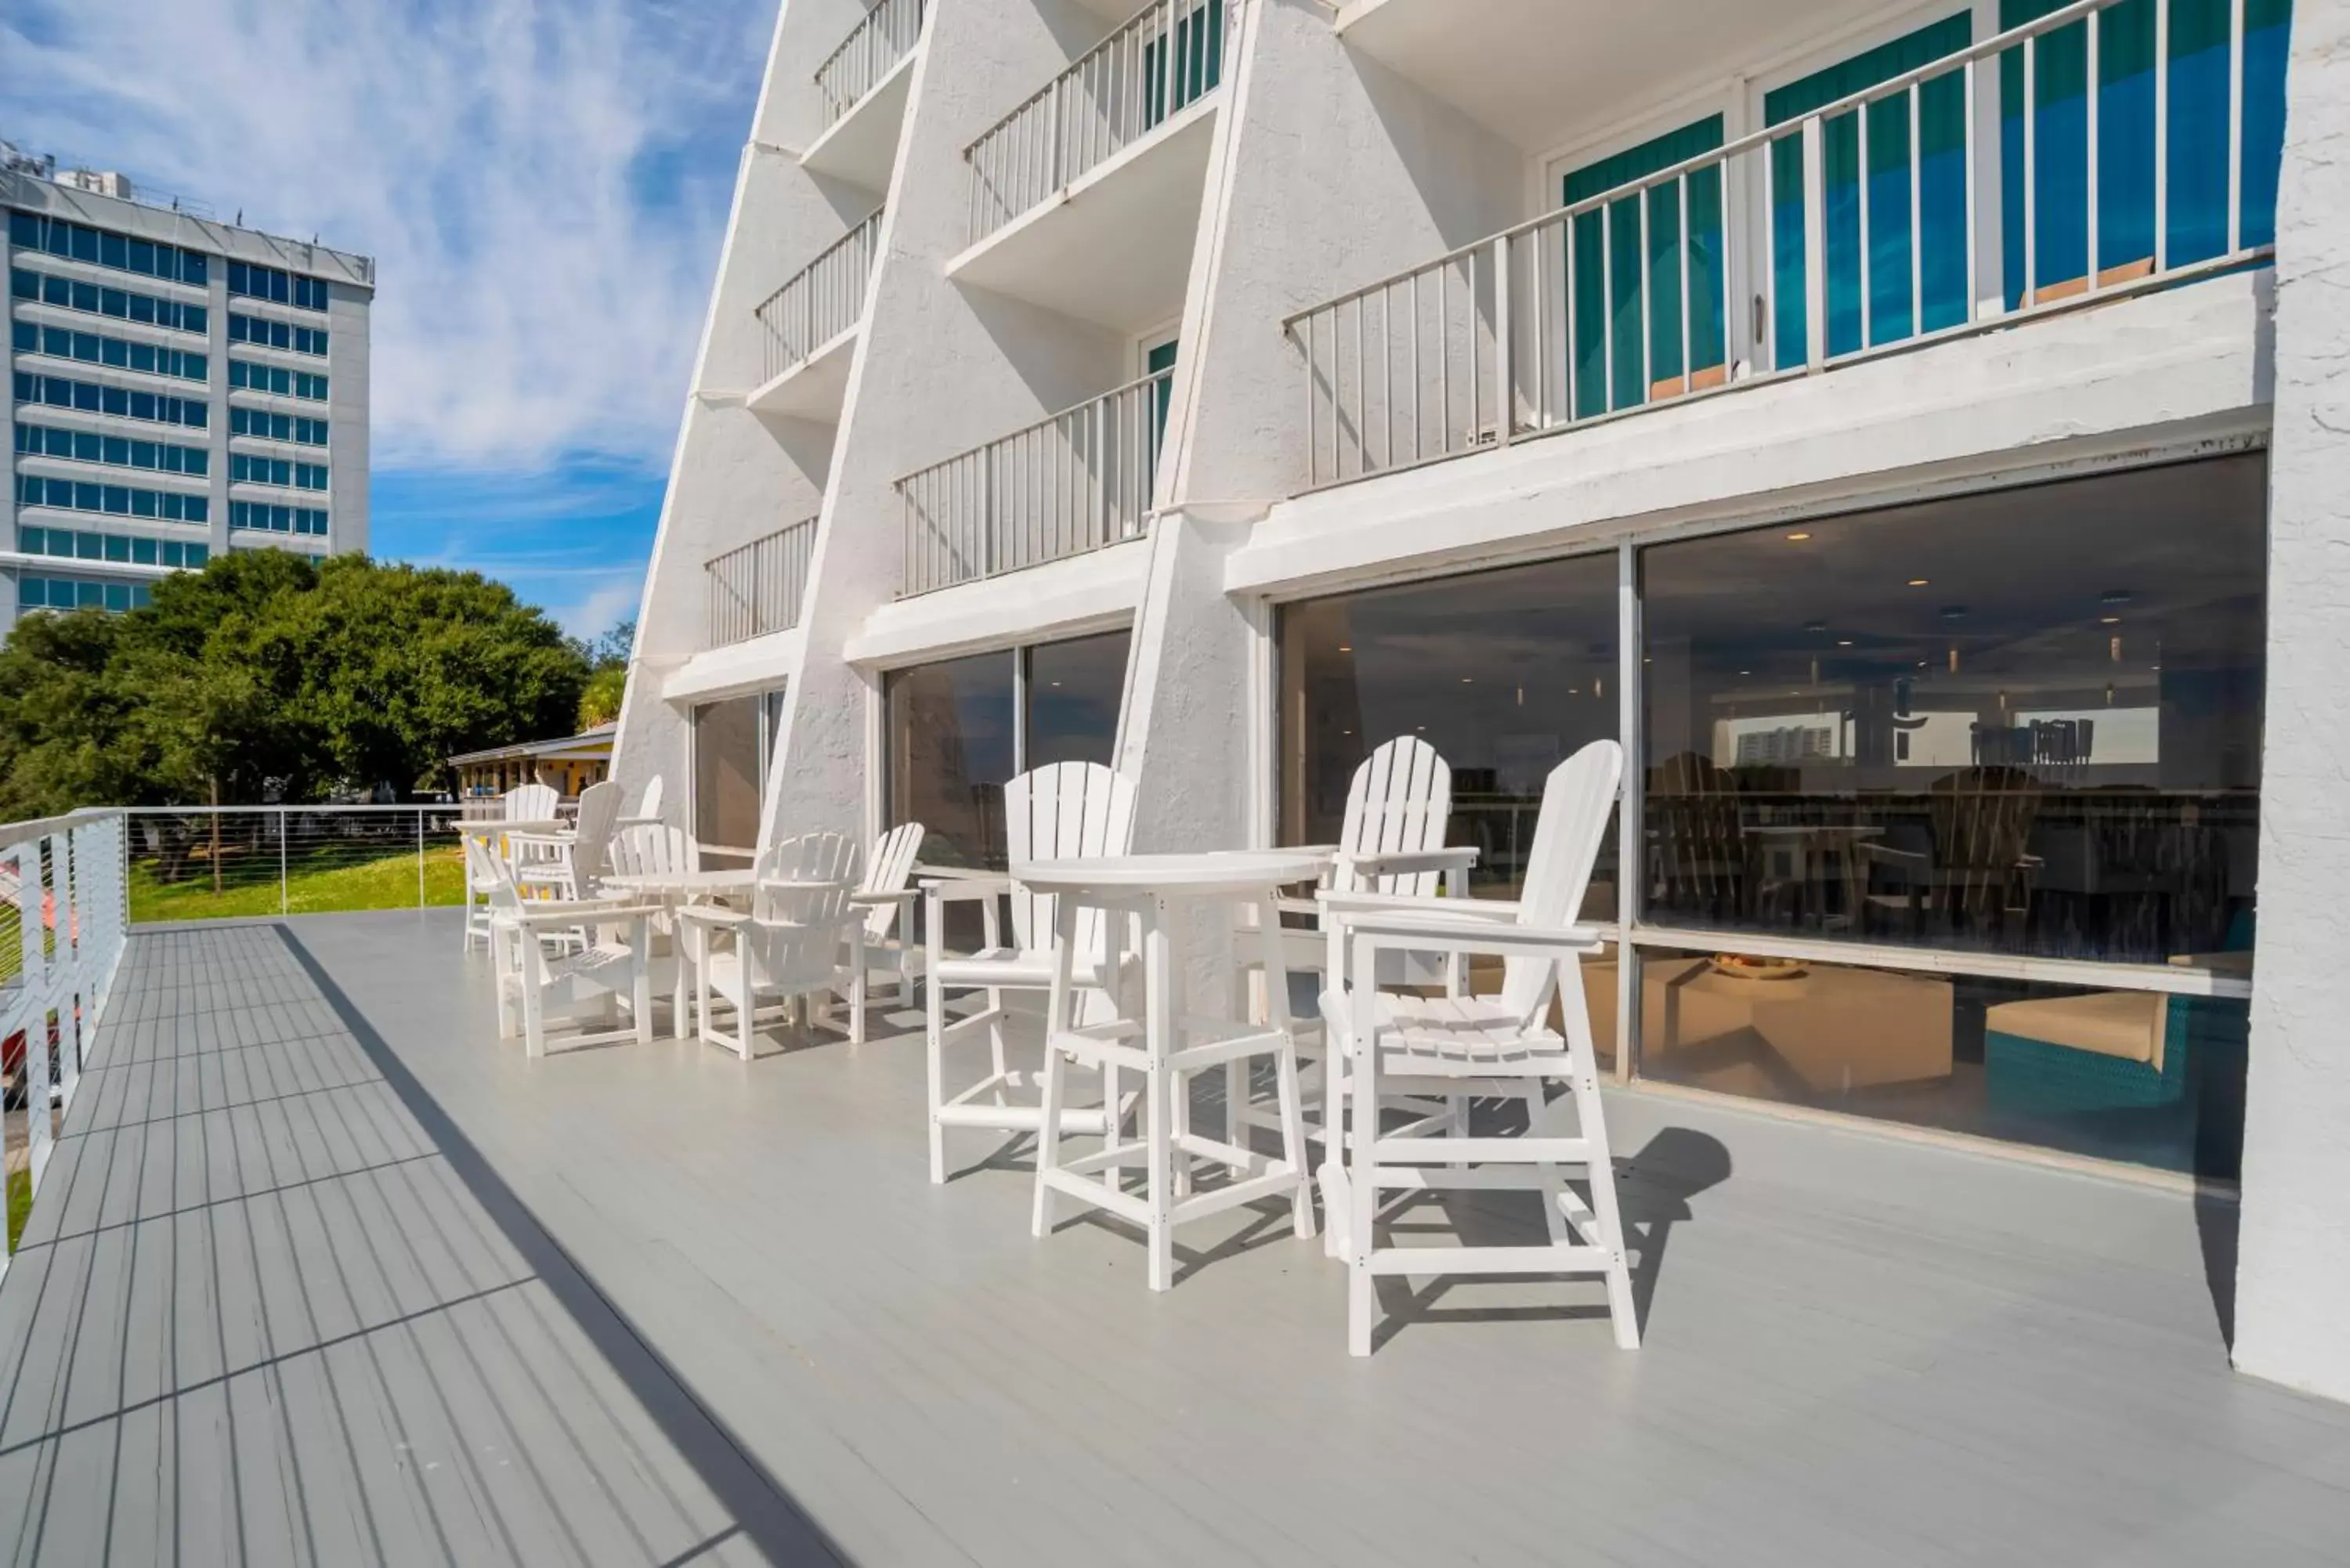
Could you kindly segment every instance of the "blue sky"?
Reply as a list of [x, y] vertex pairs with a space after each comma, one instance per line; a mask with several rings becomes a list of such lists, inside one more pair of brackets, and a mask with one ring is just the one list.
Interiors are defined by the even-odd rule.
[[633, 615], [776, 0], [0, 0], [0, 136], [70, 163], [120, 169], [151, 192], [175, 192], [255, 227], [374, 255], [380, 270], [372, 327], [372, 549], [378, 556], [475, 568], [505, 581], [584, 636]]

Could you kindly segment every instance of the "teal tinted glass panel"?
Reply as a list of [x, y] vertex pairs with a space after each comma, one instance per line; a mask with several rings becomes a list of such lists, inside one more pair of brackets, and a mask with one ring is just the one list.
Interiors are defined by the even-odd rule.
[[[1837, 356], [1957, 324], [1966, 319], [1966, 134], [1963, 72], [1954, 68], [1918, 88], [1914, 157], [1910, 100], [1906, 94], [1838, 115], [1823, 122], [1826, 352]], [[1802, 138], [1792, 134], [1773, 143], [1769, 156], [1773, 363], [1783, 369], [1804, 363], [1807, 352], [1806, 213]], [[1765, 124], [1785, 124], [1830, 103], [1962, 50], [1971, 42], [1971, 16], [1963, 11], [1778, 88], [1764, 97]], [[1863, 180], [1866, 181], [1867, 234], [1862, 234]]]
[[1170, 113], [1180, 111], [1220, 84], [1224, 26], [1223, 0], [1209, 0], [1176, 19], [1171, 52], [1163, 48], [1163, 38], [1147, 42], [1143, 51], [1143, 74], [1146, 84], [1145, 127], [1156, 126]]
[[[2096, 270], [2113, 284], [2151, 273], [2156, 263], [2157, 99], [2167, 95], [2167, 151], [2163, 264], [2171, 268], [2221, 255], [2228, 251], [2229, 108], [2233, 64], [2229, 0], [2171, 0], [2167, 68], [2157, 72], [2157, 0], [2127, 0], [2098, 15], [2097, 26]], [[2010, 48], [2001, 57], [2003, 274], [2009, 307], [2023, 303], [2027, 280], [2036, 293], [2079, 285], [2089, 275], [2089, 20], [2039, 36], [2031, 66], [2028, 182], [2024, 49]], [[2244, 0], [2238, 243], [2248, 247], [2272, 243], [2291, 0]], [[2059, 0], [2001, 0], [2002, 28], [2021, 26], [2060, 8]], [[2026, 263], [2026, 206], [2033, 219], [2031, 255]]]
[[[1687, 245], [1683, 245], [1681, 181], [1607, 203], [1570, 220], [1569, 287], [1575, 321], [1569, 372], [1575, 417], [1586, 417], [1642, 403], [1666, 381], [1679, 383], [1685, 371], [1682, 340], [1683, 296], [1689, 295], [1687, 369], [1720, 371], [1727, 356], [1722, 174], [1711, 167], [1687, 176]], [[1563, 178], [1562, 202], [1569, 207], [1722, 146], [1725, 122], [1717, 114], [1569, 172]]]

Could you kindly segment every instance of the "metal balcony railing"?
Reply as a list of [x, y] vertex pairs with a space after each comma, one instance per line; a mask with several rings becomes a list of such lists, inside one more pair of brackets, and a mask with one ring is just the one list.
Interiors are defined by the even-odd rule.
[[757, 306], [754, 313], [763, 329], [763, 381], [769, 381], [813, 356], [818, 348], [858, 323], [877, 250], [883, 210], [878, 209], [831, 245]]
[[1154, 0], [964, 150], [971, 191], [969, 240], [975, 243], [1112, 157], [1219, 86], [1243, 0]]
[[1170, 368], [898, 481], [903, 520], [901, 597], [910, 597], [1078, 555], [1145, 534], [1173, 374]]
[[825, 101], [828, 125], [843, 119], [914, 47], [922, 28], [925, 0], [877, 0], [867, 15], [816, 69], [814, 78]]
[[2272, 254], [2285, 29], [2281, 20], [2246, 32], [2246, 1], [2192, 6], [2196, 26], [2174, 29], [2192, 0], [2081, 0], [2044, 17], [1299, 313], [1284, 323], [1305, 360], [1306, 489], [1426, 463], [1724, 386], [1810, 372], [2096, 298], [2240, 266]]
[[816, 519], [810, 517], [711, 559], [707, 564], [707, 609], [706, 647], [716, 648], [788, 629], [798, 625], [807, 584]]

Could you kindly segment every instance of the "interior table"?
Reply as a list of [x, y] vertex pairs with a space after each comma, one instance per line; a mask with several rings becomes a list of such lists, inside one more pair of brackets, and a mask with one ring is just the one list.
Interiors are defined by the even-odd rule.
[[[1270, 1197], [1288, 1197], [1298, 1238], [1315, 1234], [1295, 1049], [1276, 898], [1284, 886], [1319, 880], [1330, 857], [1323, 851], [1268, 850], [1031, 861], [1013, 865], [1011, 876], [1033, 892], [1054, 894], [1054, 970], [1046, 1012], [1046, 1063], [1031, 1231], [1041, 1238], [1051, 1230], [1059, 1196], [1106, 1210], [1145, 1230], [1149, 1289], [1165, 1291], [1171, 1283], [1174, 1226]], [[1237, 905], [1253, 910], [1254, 929], [1234, 933], [1257, 941], [1264, 971], [1265, 1023], [1185, 1009], [1181, 961], [1174, 945], [1174, 916], [1180, 909]], [[1278, 1158], [1192, 1132], [1187, 1110], [1191, 1075], [1262, 1056], [1274, 1060], [1282, 1149]], [[1072, 1064], [1102, 1070], [1107, 1086], [1123, 1068], [1139, 1071], [1145, 1081], [1141, 1137], [1128, 1140], [1121, 1121], [1112, 1122], [1098, 1153], [1063, 1158], [1060, 1123], [1066, 1070]], [[1074, 1023], [1073, 954], [1080, 939], [1102, 950], [1105, 975], [1115, 973], [1129, 936], [1142, 958], [1139, 1018], [1125, 1016], [1132, 988], [1118, 987], [1120, 1016], [1083, 1026]], [[1181, 1194], [1195, 1160], [1226, 1168], [1231, 1179], [1206, 1191]], [[1144, 1169], [1144, 1192], [1127, 1191], [1121, 1176], [1136, 1165]], [[1235, 1121], [1231, 1139], [1248, 1136]]]

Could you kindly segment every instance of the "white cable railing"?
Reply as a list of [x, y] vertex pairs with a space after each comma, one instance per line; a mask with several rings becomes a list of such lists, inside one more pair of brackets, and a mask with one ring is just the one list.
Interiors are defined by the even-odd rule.
[[925, 0], [879, 0], [817, 68], [814, 78], [825, 102], [828, 125], [846, 117], [910, 52], [920, 36]]
[[1132, 144], [1220, 86], [1243, 0], [1154, 0], [969, 146], [963, 154], [970, 170], [969, 243], [976, 243]]
[[1140, 536], [1146, 531], [1172, 378], [1171, 367], [898, 481], [904, 528], [900, 597], [910, 597], [1027, 567]]
[[2282, 128], [2282, 25], [2256, 33], [2262, 102], [2247, 100], [2246, 0], [2230, 0], [2224, 36], [2177, 39], [2169, 0], [2082, 0], [2035, 21], [1294, 315], [1283, 324], [1305, 360], [1306, 489], [1422, 464], [1726, 386], [1810, 372], [2081, 302], [2242, 265], [2272, 254], [2275, 140]]
[[[0, 1057], [16, 1075], [26, 1127], [21, 1174], [11, 1158], [6, 1185], [36, 1193], [55, 1145], [54, 1105], [69, 1105], [123, 952], [126, 927], [124, 818], [120, 811], [95, 811], [0, 826]], [[13, 1228], [0, 1231], [0, 1272], [16, 1244]]]
[[769, 381], [812, 357], [819, 348], [860, 321], [878, 244], [883, 211], [877, 209], [759, 305], [754, 311], [763, 329], [764, 381]]
[[708, 560], [706, 647], [718, 648], [797, 626], [806, 587], [817, 519], [810, 517]]

